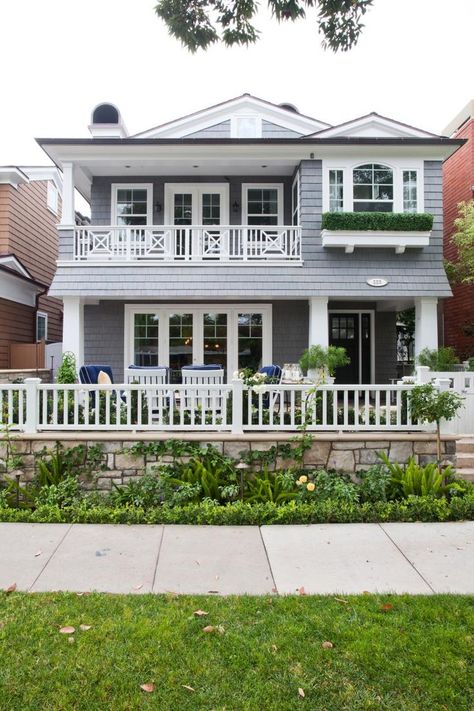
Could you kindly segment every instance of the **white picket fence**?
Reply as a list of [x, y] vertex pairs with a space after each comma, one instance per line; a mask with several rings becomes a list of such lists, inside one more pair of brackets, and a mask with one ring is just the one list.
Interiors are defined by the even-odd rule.
[[261, 431], [296, 431], [303, 428], [312, 431], [432, 431], [433, 426], [412, 421], [408, 395], [414, 386], [410, 384], [384, 385], [324, 385], [316, 388], [310, 385], [265, 385], [265, 390], [247, 388], [239, 379], [229, 384], [171, 385], [126, 384], [104, 385], [71, 385], [45, 384], [34, 378], [19, 384], [0, 385], [0, 426], [28, 433], [43, 431], [171, 431], [192, 430], [244, 432]]
[[474, 434], [474, 372], [468, 371], [431, 371], [427, 366], [418, 366], [416, 369], [416, 380], [417, 384], [423, 384], [432, 382], [445, 389], [451, 389], [460, 394], [463, 399], [463, 404], [456, 417], [450, 421], [443, 421], [441, 428], [443, 434], [452, 434], [457, 435]]

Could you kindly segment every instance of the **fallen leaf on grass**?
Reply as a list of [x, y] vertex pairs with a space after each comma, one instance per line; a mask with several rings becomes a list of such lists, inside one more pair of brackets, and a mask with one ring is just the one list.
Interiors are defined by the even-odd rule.
[[215, 633], [224, 634], [225, 630], [225, 628], [221, 625], [215, 626], [209, 625], [205, 627], [204, 627], [202, 631], [206, 633]]
[[347, 604], [350, 602], [347, 600], [335, 597], [334, 600], [339, 603]]
[[4, 589], [5, 593], [11, 593], [15, 591], [17, 587], [17, 585], [18, 584], [14, 583], [12, 584], [6, 588]]
[[298, 689], [298, 694], [300, 698], [305, 698], [305, 694], [304, 690], [300, 687]]
[[322, 648], [325, 649], [330, 649], [334, 647], [333, 643], [329, 641], [324, 641], [322, 644]]
[[40, 556], [42, 554], [42, 550], [38, 550], [34, 555], [36, 557]]
[[273, 644], [271, 646], [271, 652], [275, 654], [278, 650], [278, 649], [277, 645]]
[[182, 687], [187, 690], [191, 692], [195, 692], [195, 689], [189, 685], [182, 684]]
[[387, 612], [392, 610], [393, 609], [393, 605], [389, 603], [385, 603], [380, 606], [380, 610], [383, 612]]
[[75, 640], [74, 641], [74, 637], [69, 637], [68, 640], [69, 643], [73, 644]]
[[91, 625], [81, 624], [80, 626], [80, 630], [82, 631], [86, 631], [90, 630], [92, 626]]
[[209, 615], [207, 614], [209, 613], [203, 610], [199, 609], [195, 611], [193, 613], [195, 617], [201, 617]]
[[155, 691], [156, 687], [154, 683], [146, 683], [141, 685], [140, 686], [140, 687], [143, 691], [147, 693], [151, 693]]
[[85, 592], [78, 592], [77, 595], [78, 596], [80, 597], [89, 595], [92, 594], [88, 591], [83, 591]]
[[64, 626], [59, 629], [59, 632], [62, 634], [71, 634], [75, 633], [76, 629], [72, 626]]

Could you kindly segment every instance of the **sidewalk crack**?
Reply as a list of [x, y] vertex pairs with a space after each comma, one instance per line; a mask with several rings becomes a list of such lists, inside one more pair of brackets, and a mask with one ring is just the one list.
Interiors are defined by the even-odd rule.
[[272, 591], [279, 595], [279, 591], [278, 591], [270, 560], [269, 556], [262, 533], [262, 528], [260, 525], [258, 528], [263, 547], [270, 572], [273, 585], [272, 587]]
[[[33, 587], [44, 572], [52, 559], [62, 544], [72, 528], [73, 524], [71, 523], [51, 553], [45, 564], [32, 583], [28, 588], [28, 592], [31, 592]], [[41, 526], [43, 524], [36, 524]]]
[[159, 559], [163, 540], [165, 531], [165, 526], [163, 523], [162, 527], [161, 534], [158, 546], [154, 570], [153, 580], [152, 581], [151, 592], [153, 593], [156, 578]]
[[436, 594], [436, 591], [428, 581], [416, 567], [400, 547], [385, 529], [383, 524], [379, 523], [378, 525], [388, 538], [401, 554], [417, 574], [421, 578], [431, 591], [434, 594]]

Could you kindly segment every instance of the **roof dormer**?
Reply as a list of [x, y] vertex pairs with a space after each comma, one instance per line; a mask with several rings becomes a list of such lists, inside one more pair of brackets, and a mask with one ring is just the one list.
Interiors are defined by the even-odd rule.
[[93, 137], [108, 138], [124, 138], [128, 136], [128, 132], [118, 109], [114, 104], [108, 103], [103, 103], [98, 105], [93, 109], [91, 117], [91, 123], [89, 126], [89, 131]]

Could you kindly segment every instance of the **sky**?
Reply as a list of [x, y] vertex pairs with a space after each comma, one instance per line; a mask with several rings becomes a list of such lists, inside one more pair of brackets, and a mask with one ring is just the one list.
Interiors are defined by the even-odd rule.
[[474, 95], [472, 32], [474, 24], [474, 0], [376, 0], [365, 18], [365, 28], [357, 47], [349, 52], [335, 54], [322, 48], [313, 10], [304, 21], [280, 24], [272, 21], [264, 3], [257, 20], [262, 39], [250, 48], [217, 46], [193, 55], [167, 34], [167, 29], [154, 13], [155, 0], [0, 0], [0, 43], [3, 65], [0, 104], [0, 165], [44, 165], [50, 161], [34, 141], [34, 137], [87, 137], [91, 111], [97, 103], [108, 102], [116, 103], [131, 134], [246, 92], [276, 103], [291, 102], [303, 113], [333, 124], [374, 111], [438, 134]]

